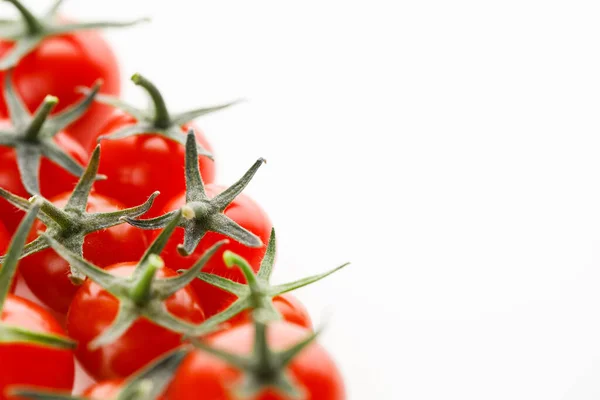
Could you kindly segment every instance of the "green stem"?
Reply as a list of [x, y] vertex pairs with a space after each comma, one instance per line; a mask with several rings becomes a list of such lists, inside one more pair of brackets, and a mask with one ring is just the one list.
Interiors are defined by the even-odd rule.
[[163, 267], [164, 263], [160, 257], [153, 254], [148, 259], [147, 266], [140, 275], [137, 281], [131, 289], [130, 294], [131, 299], [139, 306], [144, 306], [150, 298], [152, 284], [154, 281], [155, 276], [158, 270]]
[[255, 310], [262, 310], [271, 301], [262, 285], [249, 264], [244, 258], [228, 250], [223, 253], [223, 259], [227, 267], [230, 268], [237, 266], [243, 273], [246, 279], [247, 285], [250, 291], [250, 299], [252, 303], [252, 308]]
[[168, 128], [171, 124], [170, 116], [165, 103], [164, 99], [159, 91], [154, 84], [140, 74], [137, 73], [132, 76], [131, 80], [137, 85], [145, 89], [150, 96], [154, 105], [155, 109], [154, 123], [157, 128], [164, 129]]
[[37, 141], [40, 132], [42, 127], [52, 110], [58, 102], [58, 98], [53, 96], [47, 95], [44, 100], [41, 106], [37, 109], [33, 118], [30, 124], [27, 128], [25, 132], [25, 139], [29, 141]]
[[[51, 203], [47, 201], [43, 201], [41, 208], [42, 212], [55, 222], [64, 230], [74, 229], [75, 223], [68, 214]], [[37, 195], [32, 198], [39, 198], [43, 200], [44, 199], [40, 196]]]
[[254, 354], [258, 363], [258, 371], [261, 376], [267, 379], [272, 377], [273, 372], [276, 368], [273, 364], [272, 355], [267, 342], [266, 324], [261, 321], [255, 320]]
[[223, 259], [225, 263], [228, 268], [232, 268], [236, 266], [241, 270], [245, 277], [247, 281], [248, 286], [253, 290], [260, 291], [260, 285], [258, 280], [254, 272], [248, 262], [242, 257], [237, 254], [228, 250], [223, 253]]
[[189, 221], [189, 220], [193, 220], [196, 216], [196, 212], [193, 207], [187, 204], [185, 204], [181, 209], [181, 214], [183, 218]]
[[181, 209], [183, 218], [187, 220], [193, 220], [195, 219], [199, 221], [205, 220], [211, 215], [212, 215], [219, 211], [208, 201], [195, 201], [184, 205]]
[[23, 19], [27, 27], [27, 29], [30, 35], [34, 35], [42, 33], [44, 30], [43, 24], [18, 0], [5, 0], [13, 4], [17, 8]]

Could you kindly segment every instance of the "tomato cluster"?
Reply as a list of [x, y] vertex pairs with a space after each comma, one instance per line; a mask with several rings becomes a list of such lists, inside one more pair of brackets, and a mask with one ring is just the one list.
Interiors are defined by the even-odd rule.
[[[132, 25], [140, 21], [115, 23], [75, 22], [59, 17], [60, 0], [46, 13], [32, 12], [18, 0], [8, 0], [19, 12], [21, 19], [0, 23], [0, 253], [0, 354], [0, 400], [17, 399], [192, 399], [223, 400], [236, 398], [339, 400], [346, 398], [343, 380], [331, 357], [315, 341], [317, 336], [306, 308], [288, 292], [320, 280], [345, 266], [281, 285], [270, 284], [276, 253], [276, 235], [268, 216], [256, 202], [242, 193], [265, 161], [259, 158], [238, 181], [227, 187], [215, 183], [215, 162], [209, 142], [194, 122], [197, 117], [229, 107], [232, 103], [180, 112], [170, 111], [157, 86], [141, 74], [134, 74], [132, 81], [147, 93], [153, 107], [141, 110], [120, 100], [119, 65], [108, 44], [97, 34], [96, 29]], [[97, 382], [76, 398], [73, 392], [76, 362]], [[34, 295], [29, 299], [14, 294], [17, 279], [22, 279]]]

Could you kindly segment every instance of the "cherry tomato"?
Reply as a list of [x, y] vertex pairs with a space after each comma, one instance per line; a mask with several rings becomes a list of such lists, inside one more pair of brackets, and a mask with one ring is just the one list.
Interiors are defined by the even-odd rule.
[[273, 304], [282, 316], [283, 320], [299, 326], [306, 329], [311, 330], [313, 329], [312, 321], [306, 307], [295, 297], [292, 294], [287, 293], [274, 297]]
[[[184, 360], [166, 394], [167, 400], [233, 400], [235, 387], [241, 377], [241, 372], [224, 361], [197, 349]], [[298, 354], [288, 366], [287, 371], [295, 384], [305, 392], [305, 400], [345, 400], [345, 391], [342, 378], [334, 362], [319, 344], [312, 343]], [[210, 338], [211, 345], [231, 353], [242, 355], [249, 355], [253, 347], [254, 335], [254, 325], [246, 324]], [[306, 338], [309, 332], [295, 325], [284, 322], [275, 322], [268, 327], [267, 334], [269, 345], [274, 351], [287, 349]], [[256, 400], [282, 400], [288, 398], [268, 388], [253, 399]]]
[[[119, 306], [118, 300], [96, 284], [88, 280], [80, 288], [74, 297], [67, 316], [67, 329], [71, 338], [78, 341], [76, 356], [90, 375], [97, 379], [110, 379], [127, 377], [166, 352], [175, 348], [181, 343], [181, 335], [166, 329], [144, 319], [137, 320], [126, 333], [110, 345], [101, 347], [94, 351], [89, 350], [87, 345], [107, 328], [116, 317]], [[166, 300], [165, 304], [169, 312], [180, 319], [196, 324], [204, 321], [204, 313], [192, 289], [188, 286], [180, 290]], [[111, 266], [105, 269], [118, 276], [130, 276], [135, 269], [136, 263], [122, 263]], [[157, 278], [177, 276], [177, 273], [167, 268], [161, 268], [157, 274]]]
[[[68, 278], [69, 264], [51, 249], [47, 249], [21, 259], [19, 269], [31, 291], [45, 304], [59, 313], [65, 314], [78, 288]], [[86, 236], [83, 248], [83, 255], [90, 262], [100, 267], [106, 267], [115, 263], [138, 260], [143, 254], [148, 244], [145, 233], [127, 224], [121, 224], [105, 230], [94, 232]], [[120, 203], [110, 198], [92, 192], [88, 199], [87, 212], [105, 212], [114, 211], [124, 208]], [[62, 208], [67, 203], [70, 193], [64, 193], [50, 200], [54, 204]], [[36, 239], [38, 230], [44, 230], [45, 226], [37, 220], [31, 231], [29, 240]]]
[[[79, 100], [83, 96], [75, 90], [79, 86], [90, 87], [99, 79], [103, 80], [102, 93], [116, 95], [120, 93], [120, 74], [116, 58], [106, 41], [95, 31], [78, 31], [74, 33], [48, 37], [35, 49], [23, 58], [14, 69], [13, 82], [29, 109], [32, 113], [48, 94], [58, 97], [59, 103], [53, 112], [59, 112]], [[69, 127], [68, 134], [87, 148], [90, 144], [98, 130], [111, 112], [111, 107], [95, 102], [83, 116]], [[12, 42], [0, 41], [0, 60], [14, 46]], [[0, 117], [7, 117], [7, 108], [4, 99], [0, 99]], [[4, 73], [0, 73], [0, 90], [3, 90]]]
[[[222, 257], [224, 251], [229, 250], [234, 252], [247, 260], [255, 272], [259, 269], [261, 261], [266, 251], [266, 245], [269, 239], [272, 225], [266, 213], [249, 197], [241, 194], [225, 209], [225, 215], [259, 237], [264, 245], [259, 248], [249, 248], [231, 239], [229, 243], [222, 246], [211, 258], [203, 268], [203, 272], [212, 273], [239, 282], [246, 282], [242, 272], [237, 269], [229, 269], [224, 263]], [[217, 242], [228, 238], [220, 234], [212, 232], [207, 233], [198, 245], [193, 254], [188, 257], [181, 256], [177, 251], [177, 245], [183, 243], [183, 229], [177, 229], [171, 237], [161, 255], [166, 265], [175, 270], [189, 268], [199, 259], [202, 254]], [[223, 310], [235, 300], [234, 296], [196, 278], [192, 285], [208, 318], [209, 317]], [[185, 204], [185, 191], [173, 199], [165, 208], [161, 214], [177, 209]], [[226, 188], [213, 184], [209, 184], [204, 187], [207, 195], [210, 199]], [[160, 234], [159, 230], [152, 232], [155, 238]]]
[[[79, 179], [44, 157], [42, 157], [40, 168], [40, 187], [41, 193], [45, 198], [50, 198], [62, 193], [73, 189]], [[12, 193], [26, 198], [30, 197], [21, 182], [16, 159], [16, 154], [14, 149], [9, 147], [0, 146], [0, 187], [4, 188]], [[83, 166], [87, 164], [88, 156], [83, 147], [62, 131], [54, 137], [54, 141], [64, 150]], [[5, 200], [0, 197], [0, 218], [5, 225], [9, 232], [14, 232], [24, 213], [13, 206]], [[3, 119], [0, 123], [0, 129], [5, 126], [11, 123]]]
[[5, 254], [11, 239], [11, 236], [4, 224], [0, 222], [0, 253]]
[[[125, 383], [125, 379], [113, 379], [96, 383], [85, 390], [82, 395], [87, 398], [91, 400], [110, 399], [117, 399], [117, 398]], [[161, 396], [156, 400], [162, 400], [165, 398]]]
[[[311, 318], [305, 306], [295, 297], [289, 293], [284, 293], [273, 298], [273, 304], [276, 310], [281, 314], [282, 320], [311, 331], [313, 330], [313, 326]], [[251, 310], [246, 310], [228, 321], [228, 327], [232, 327], [242, 325], [251, 322]]]
[[83, 392], [82, 396], [91, 399], [116, 399], [125, 381], [124, 379], [114, 379], [96, 383], [89, 387]]
[[[162, 209], [169, 200], [185, 190], [184, 166], [185, 154], [184, 146], [176, 142], [157, 135], [150, 134], [132, 136], [116, 140], [101, 140], [102, 149], [99, 173], [106, 175], [109, 179], [96, 183], [97, 192], [116, 198], [128, 207], [140, 204], [147, 199], [150, 194], [157, 190], [162, 193], [155, 201], [154, 208], [148, 212], [147, 217], [159, 215], [158, 211]], [[133, 124], [136, 120], [131, 116], [117, 110], [99, 133], [98, 137], [107, 135], [125, 126]], [[213, 182], [215, 173], [214, 162], [206, 157], [200, 156], [199, 161], [202, 177], [205, 183]], [[208, 151], [212, 151], [210, 145], [200, 130], [192, 125], [184, 125], [183, 130], [187, 131], [190, 127], [194, 128], [199, 144]]]
[[[69, 350], [49, 348], [33, 344], [8, 343], [0, 345], [0, 400], [11, 399], [2, 393], [11, 385], [32, 386], [67, 391], [72, 390], [75, 370], [73, 352]], [[37, 332], [66, 336], [63, 330], [55, 319], [46, 311], [39, 306], [27, 300], [8, 294], [1, 317], [2, 322], [10, 325], [17, 326]]]

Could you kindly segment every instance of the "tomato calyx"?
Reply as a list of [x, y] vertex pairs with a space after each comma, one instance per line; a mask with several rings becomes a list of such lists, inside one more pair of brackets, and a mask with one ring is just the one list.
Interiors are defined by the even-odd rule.
[[[98, 95], [95, 101], [116, 107], [129, 114], [138, 121], [134, 124], [127, 125], [108, 135], [99, 137], [98, 140], [116, 140], [136, 135], [147, 134], [159, 135], [185, 146], [187, 137], [181, 127], [196, 118], [230, 107], [240, 101], [235, 101], [210, 107], [200, 108], [174, 114], [169, 113], [164, 98], [156, 86], [142, 75], [136, 73], [130, 79], [146, 91], [151, 101], [152, 109], [144, 110], [137, 108], [122, 101], [115, 97], [104, 95]], [[201, 155], [213, 159], [212, 154], [197, 143], [197, 152]], [[82, 89], [85, 94], [90, 89]]]
[[162, 228], [177, 218], [177, 225], [184, 229], [184, 243], [177, 246], [178, 252], [185, 257], [192, 254], [200, 241], [207, 232], [216, 232], [233, 239], [246, 246], [255, 248], [263, 246], [261, 239], [253, 233], [242, 227], [224, 214], [225, 210], [249, 183], [265, 160], [260, 157], [252, 166], [239, 180], [223, 192], [211, 199], [207, 196], [197, 160], [196, 140], [192, 129], [190, 129], [186, 139], [185, 175], [186, 181], [186, 203], [179, 210], [175, 210], [155, 218], [143, 220], [131, 218], [123, 218], [129, 224], [142, 229], [157, 229]]
[[81, 176], [85, 169], [74, 158], [58, 146], [53, 139], [57, 134], [84, 114], [89, 107], [100, 88], [100, 82], [97, 83], [84, 99], [68, 108], [62, 112], [53, 116], [48, 116], [59, 100], [49, 94], [32, 116], [13, 86], [11, 73], [7, 73], [5, 77], [4, 97], [8, 108], [12, 127], [0, 130], [0, 145], [14, 148], [21, 180], [28, 193], [33, 194], [39, 194], [39, 171], [41, 158], [45, 157], [74, 176]]
[[[3, 309], [13, 280], [17, 269], [19, 256], [24, 246], [28, 234], [42, 206], [42, 202], [37, 199], [31, 206], [29, 210], [20, 224], [14, 236], [11, 241], [7, 255], [0, 270], [0, 316]], [[72, 349], [77, 345], [72, 340], [55, 335], [35, 332], [16, 326], [6, 324], [0, 321], [0, 344], [13, 343], [25, 343], [62, 349]]]
[[[179, 366], [189, 353], [190, 347], [184, 346], [172, 351], [133, 375], [124, 383], [117, 397], [111, 400], [156, 400], [167, 388]], [[9, 390], [12, 396], [34, 400], [87, 400], [86, 398], [73, 396], [69, 393], [61, 394], [56, 392], [42, 391], [34, 388], [16, 387]]]
[[169, 278], [156, 278], [156, 272], [165, 265], [158, 255], [163, 249], [177, 224], [175, 218], [161, 233], [150, 246], [137, 264], [132, 276], [124, 278], [116, 276], [90, 263], [49, 235], [42, 233], [41, 237], [62, 257], [66, 260], [81, 274], [86, 276], [116, 298], [119, 302], [119, 308], [117, 316], [111, 325], [104, 330], [102, 334], [92, 340], [88, 345], [91, 351], [111, 343], [123, 335], [136, 320], [143, 317], [171, 331], [187, 335], [195, 331], [196, 326], [180, 319], [171, 314], [166, 308], [164, 302], [175, 293], [190, 284], [198, 273], [210, 258], [227, 240], [220, 241], [207, 250], [197, 262], [185, 273]]
[[[69, 250], [78, 254], [83, 254], [83, 245], [85, 238], [88, 234], [124, 223], [123, 217], [135, 217], [143, 214], [149, 210], [159, 192], [154, 192], [145, 203], [138, 206], [111, 212], [87, 213], [86, 208], [90, 192], [97, 175], [101, 147], [97, 146], [93, 153], [87, 166], [71, 195], [64, 209], [60, 209], [49, 201], [37, 195], [29, 200], [20, 197], [0, 188], [0, 196], [19, 209], [27, 211], [32, 207], [32, 201], [42, 200], [41, 210], [37, 217], [47, 228], [45, 234], [60, 241]], [[49, 244], [40, 236], [24, 246], [20, 259], [29, 255], [49, 248]], [[85, 279], [85, 275], [71, 265], [69, 278], [76, 285], [82, 284]]]
[[300, 352], [313, 343], [320, 333], [320, 329], [310, 334], [304, 339], [292, 346], [282, 351], [273, 351], [270, 347], [267, 340], [267, 333], [268, 325], [262, 310], [253, 311], [255, 333], [253, 349], [249, 356], [241, 356], [210, 345], [203, 341], [192, 339], [192, 343], [195, 347], [219, 358], [238, 369], [242, 372], [242, 377], [234, 390], [240, 398], [253, 398], [267, 389], [273, 389], [291, 398], [298, 399], [304, 398], [303, 389], [296, 384], [286, 370], [288, 366]]
[[[262, 319], [266, 321], [282, 320], [281, 316], [273, 304], [273, 298], [277, 296], [311, 284], [323, 279], [345, 267], [350, 264], [347, 263], [321, 274], [315, 275], [291, 282], [277, 285], [271, 285], [270, 281], [276, 254], [276, 239], [275, 230], [272, 229], [267, 249], [257, 274], [255, 274], [248, 262], [240, 256], [230, 251], [225, 251], [223, 255], [224, 262], [229, 268], [238, 267], [246, 278], [246, 284], [239, 283], [214, 274], [202, 272], [197, 274], [197, 278], [236, 296], [236, 300], [226, 309], [203, 322], [197, 329], [196, 333], [198, 336], [214, 330], [218, 326], [226, 322], [237, 315], [246, 310], [260, 310]], [[177, 272], [184, 272], [184, 269]]]
[[14, 6], [20, 14], [21, 20], [7, 21], [0, 26], [0, 37], [6, 40], [15, 42], [15, 46], [11, 49], [9, 54], [0, 61], [0, 71], [7, 70], [17, 65], [21, 59], [38, 47], [43, 40], [49, 37], [85, 30], [91, 30], [115, 27], [128, 27], [143, 22], [147, 22], [149, 18], [144, 18], [130, 21], [118, 22], [103, 21], [71, 23], [62, 23], [58, 20], [57, 16], [62, 0], [56, 0], [52, 6], [44, 16], [38, 17], [33, 14], [28, 8], [24, 6], [20, 0], [5, 0]]
[[116, 400], [145, 400], [143, 399], [153, 400], [157, 399], [165, 390], [172, 379], [179, 366], [188, 354], [190, 350], [186, 345], [173, 351], [162, 357], [128, 379], [118, 396]]

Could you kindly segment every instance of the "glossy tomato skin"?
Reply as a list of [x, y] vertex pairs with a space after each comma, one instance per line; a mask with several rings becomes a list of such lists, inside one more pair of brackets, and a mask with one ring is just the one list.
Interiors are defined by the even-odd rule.
[[113, 379], [96, 383], [89, 387], [84, 391], [82, 395], [86, 398], [93, 399], [116, 399], [124, 383], [125, 379]]
[[[88, 280], [83, 284], [74, 297], [67, 316], [67, 329], [70, 337], [78, 341], [76, 356], [88, 373], [97, 380], [120, 378], [126, 378], [153, 360], [180, 345], [182, 336], [144, 319], [137, 320], [124, 335], [111, 344], [92, 351], [87, 348], [87, 344], [105, 330], [116, 317], [118, 309], [118, 300], [96, 284]], [[166, 307], [173, 315], [191, 323], [201, 323], [204, 319], [204, 313], [193, 290], [189, 286], [177, 292], [166, 301]], [[130, 276], [135, 268], [135, 263], [120, 263], [105, 269], [116, 276]], [[157, 272], [157, 278], [177, 276], [177, 273], [167, 268], [163, 268]]]
[[[82, 94], [75, 91], [78, 86], [90, 87], [99, 79], [103, 81], [101, 93], [118, 96], [120, 91], [120, 73], [116, 57], [106, 41], [95, 31], [80, 31], [79, 32], [46, 38], [34, 51], [24, 57], [14, 69], [13, 80], [15, 87], [30, 111], [34, 111], [48, 94], [58, 97], [59, 103], [53, 112], [59, 112], [82, 98]], [[111, 107], [95, 102], [83, 116], [68, 127], [68, 133], [85, 147], [89, 146], [95, 135], [111, 112]], [[0, 40], [0, 60], [13, 47], [13, 43]], [[3, 97], [0, 101], [0, 116], [5, 118], [8, 114], [6, 104]], [[4, 73], [0, 73], [0, 90], [3, 90]]]
[[[99, 192], [115, 198], [127, 206], [134, 206], [146, 200], [157, 189], [161, 194], [156, 198], [154, 208], [148, 212], [147, 217], [158, 216], [160, 211], [170, 199], [185, 189], [184, 167], [185, 163], [185, 148], [180, 144], [157, 135], [149, 134], [147, 135], [137, 135], [116, 140], [101, 140], [102, 150], [99, 169], [99, 173], [107, 175], [108, 179], [97, 183], [96, 187]], [[97, 136], [108, 135], [125, 126], [133, 124], [137, 121], [131, 116], [117, 110], [111, 116], [107, 123]], [[214, 162], [207, 157], [199, 156], [199, 164], [203, 180], [207, 183], [214, 181], [215, 171]], [[206, 149], [212, 152], [212, 148], [200, 130], [192, 125], [186, 125], [182, 131], [186, 131], [190, 127], [194, 128], [198, 142]]]
[[[188, 257], [181, 256], [177, 251], [177, 245], [183, 243], [183, 229], [176, 229], [161, 254], [167, 266], [175, 270], [190, 268], [211, 246], [224, 239], [229, 239], [229, 243], [221, 246], [204, 267], [202, 271], [225, 277], [237, 282], [246, 282], [243, 274], [236, 268], [229, 269], [224, 263], [222, 255], [227, 249], [243, 257], [249, 262], [255, 272], [259, 269], [261, 261], [264, 256], [272, 227], [270, 220], [266, 214], [257, 203], [247, 196], [240, 194], [225, 211], [225, 215], [256, 235], [262, 240], [263, 246], [259, 248], [250, 248], [220, 234], [208, 232], [200, 242], [193, 254]], [[234, 301], [235, 297], [211, 285], [197, 279], [192, 284], [208, 318], [221, 311]], [[182, 192], [167, 205], [161, 214], [177, 209], [185, 204], [185, 192]], [[214, 184], [209, 184], [204, 187], [209, 199], [226, 189]], [[154, 237], [158, 236], [161, 232], [158, 230], [153, 232]]]
[[[276, 310], [280, 313], [282, 320], [308, 330], [312, 332], [313, 328], [312, 321], [307, 309], [296, 297], [289, 293], [284, 293], [273, 298], [273, 304]], [[250, 310], [246, 310], [229, 320], [227, 326], [232, 327], [243, 325], [252, 322], [251, 312]]]
[[0, 224], [0, 252], [4, 255], [12, 238], [10, 234], [5, 226], [1, 221]]
[[[86, 398], [88, 398], [91, 400], [112, 399], [116, 399], [122, 389], [123, 385], [126, 383], [124, 379], [114, 379], [96, 383], [91, 386], [84, 391], [82, 395]], [[164, 396], [160, 396], [157, 400], [164, 400]]]
[[[68, 263], [52, 249], [46, 249], [22, 259], [19, 265], [19, 269], [31, 291], [45, 304], [60, 314], [66, 314], [72, 299], [78, 289], [68, 278], [69, 270]], [[83, 256], [90, 262], [100, 267], [106, 267], [115, 263], [138, 260], [144, 253], [148, 245], [147, 237], [144, 232], [127, 224], [122, 224], [105, 230], [94, 232], [86, 236], [83, 248]], [[87, 213], [115, 211], [124, 208], [119, 202], [96, 193], [91, 193], [88, 199]], [[70, 193], [64, 193], [52, 199], [52, 203], [62, 208], [67, 203]], [[33, 240], [37, 235], [37, 231], [46, 229], [40, 221], [35, 221], [28, 240]]]
[[[79, 179], [43, 156], [40, 166], [40, 192], [46, 198], [50, 198], [67, 191], [71, 191]], [[0, 146], [0, 187], [22, 197], [27, 198], [31, 196], [22, 185], [17, 163], [15, 149], [8, 147]], [[65, 133], [61, 132], [54, 137], [55, 142], [83, 166], [87, 165], [88, 156], [83, 147]], [[9, 232], [14, 232], [24, 214], [24, 213], [0, 197], [0, 219], [4, 224]], [[9, 121], [4, 120], [0, 122], [0, 129], [8, 125]]]
[[282, 316], [283, 320], [309, 330], [313, 330], [313, 326], [311, 318], [305, 306], [295, 297], [288, 293], [287, 293], [274, 297], [273, 301], [275, 308], [279, 311]]
[[[74, 379], [74, 373], [75, 369], [73, 351], [56, 349], [29, 344], [0, 344], [0, 400], [17, 399], [3, 394], [6, 388], [11, 385], [32, 386], [68, 391], [72, 390]], [[3, 323], [21, 327], [37, 332], [50, 333], [67, 337], [59, 324], [50, 314], [39, 306], [25, 299], [9, 295], [5, 304], [1, 319]]]
[[[233, 387], [239, 381], [241, 374], [236, 368], [213, 356], [199, 350], [188, 355], [181, 365], [167, 391], [167, 400], [234, 400]], [[319, 344], [313, 343], [296, 356], [288, 367], [288, 372], [298, 387], [304, 390], [305, 400], [345, 400], [345, 387], [340, 373], [333, 361]], [[210, 338], [212, 346], [241, 355], [249, 355], [253, 346], [254, 328], [251, 324], [246, 324]], [[275, 350], [282, 350], [288, 348], [306, 338], [310, 332], [295, 325], [284, 322], [277, 322], [270, 325], [267, 332], [269, 345]], [[254, 398], [254, 400], [283, 400], [289, 398], [269, 389]]]

